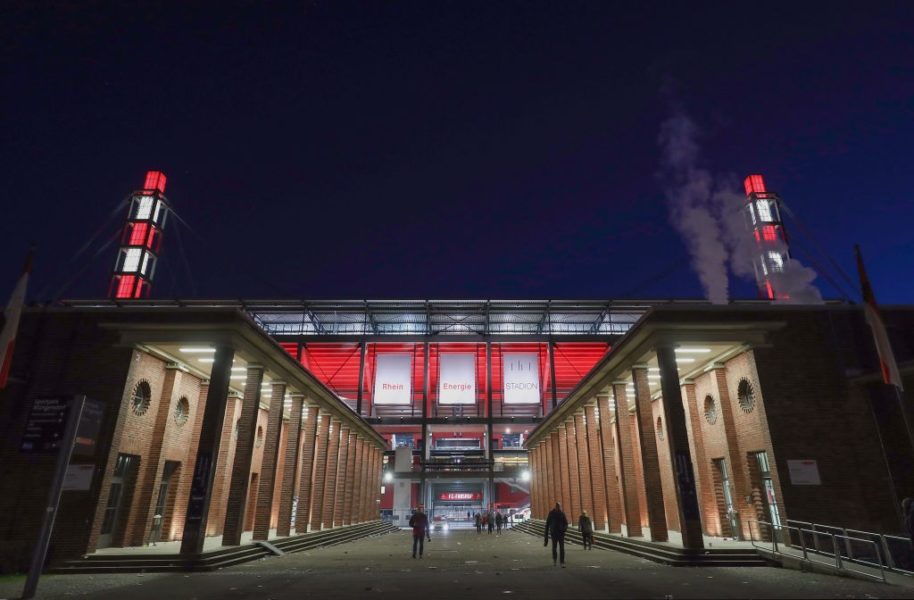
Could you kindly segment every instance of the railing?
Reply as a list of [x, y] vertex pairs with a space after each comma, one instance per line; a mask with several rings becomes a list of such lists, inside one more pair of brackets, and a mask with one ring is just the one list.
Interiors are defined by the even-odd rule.
[[[752, 542], [754, 547], [766, 549], [776, 554], [788, 555], [781, 547], [799, 549], [803, 560], [809, 563], [829, 564], [834, 560], [834, 566], [838, 571], [852, 572], [875, 579], [885, 581], [885, 571], [909, 575], [914, 575], [911, 565], [910, 541], [903, 537], [789, 520], [787, 525], [777, 525], [762, 521], [749, 521], [756, 524], [759, 534], [764, 530], [769, 534], [770, 548], [753, 537]], [[851, 564], [878, 569], [878, 576], [871, 572], [853, 568]], [[811, 556], [829, 557], [828, 561], [814, 560]]]

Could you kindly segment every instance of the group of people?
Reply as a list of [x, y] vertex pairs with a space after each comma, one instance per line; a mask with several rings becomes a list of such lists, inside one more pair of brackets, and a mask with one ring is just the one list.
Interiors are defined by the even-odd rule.
[[[548, 545], [550, 537], [552, 541], [552, 554], [554, 567], [560, 562], [562, 568], [565, 568], [565, 550], [564, 546], [565, 534], [569, 525], [568, 519], [562, 509], [561, 504], [557, 502], [554, 507], [547, 516], [544, 535], [544, 547]], [[585, 509], [578, 518], [578, 527], [581, 533], [585, 550], [593, 550], [593, 523]]]
[[504, 515], [499, 511], [492, 510], [481, 513], [475, 513], [474, 520], [477, 533], [481, 533], [485, 528], [490, 535], [495, 531], [496, 535], [500, 535], [502, 528], [508, 526], [512, 517], [508, 515]]

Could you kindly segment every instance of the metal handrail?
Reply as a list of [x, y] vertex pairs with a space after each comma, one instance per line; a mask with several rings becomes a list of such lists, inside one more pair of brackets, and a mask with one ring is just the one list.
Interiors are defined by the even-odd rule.
[[[810, 552], [820, 555], [830, 555], [834, 557], [836, 570], [855, 573], [878, 580], [886, 581], [885, 570], [879, 544], [871, 539], [861, 538], [839, 533], [831, 533], [787, 525], [776, 525], [763, 521], [757, 521], [749, 520], [760, 526], [766, 526], [770, 532], [771, 544], [771, 552], [778, 554], [786, 554], [778, 548], [778, 540], [780, 532], [787, 531], [787, 541], [792, 541], [790, 534], [791, 530], [797, 532], [802, 552], [802, 559], [809, 563], [821, 561], [813, 561], [809, 556]], [[860, 542], [872, 545], [877, 561], [874, 563], [853, 558], [851, 549], [851, 542]], [[832, 552], [828, 553], [819, 548], [817, 535], [830, 535]], [[868, 572], [848, 567], [847, 564], [861, 564], [879, 567], [879, 577]], [[815, 549], [810, 549], [806, 546], [804, 532], [813, 534]], [[839, 538], [843, 540], [849, 555], [846, 559], [839, 550]], [[751, 542], [754, 548], [760, 548], [756, 544], [756, 540], [752, 538]]]
[[[890, 542], [912, 547], [912, 557], [914, 557], [914, 547], [908, 538], [897, 535], [872, 532], [788, 519], [786, 523], [796, 526], [804, 526], [812, 533], [816, 551], [823, 554], [831, 554], [826, 550], [820, 549], [818, 545], [818, 535], [829, 534], [833, 532], [839, 532], [842, 537], [854, 539], [862, 538], [873, 543], [877, 543], [881, 551], [882, 562], [881, 567], [893, 572], [901, 573], [907, 575], [914, 575], [914, 570], [904, 568], [899, 566], [895, 555], [892, 550]], [[845, 551], [847, 559], [866, 564], [875, 564], [870, 561], [856, 557], [849, 539], [845, 539]]]

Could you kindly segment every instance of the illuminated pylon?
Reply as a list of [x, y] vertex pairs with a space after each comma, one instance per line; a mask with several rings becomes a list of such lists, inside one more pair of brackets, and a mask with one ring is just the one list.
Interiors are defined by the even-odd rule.
[[121, 244], [113, 272], [108, 296], [117, 299], [144, 298], [149, 296], [156, 265], [162, 242], [162, 234], [169, 210], [168, 201], [164, 195], [166, 176], [161, 171], [149, 171], [146, 176], [144, 188], [131, 194], [128, 216], [121, 238]]
[[762, 175], [754, 174], [746, 177], [744, 184], [746, 195], [745, 207], [747, 223], [754, 240], [756, 250], [753, 262], [760, 297], [772, 300], [785, 300], [788, 296], [778, 287], [778, 279], [790, 260], [787, 236], [780, 214], [780, 198], [775, 194], [767, 191]]

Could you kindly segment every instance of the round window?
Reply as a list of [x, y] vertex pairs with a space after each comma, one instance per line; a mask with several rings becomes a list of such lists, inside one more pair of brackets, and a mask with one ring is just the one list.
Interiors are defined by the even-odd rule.
[[746, 378], [740, 380], [737, 391], [738, 401], [741, 408], [745, 413], [751, 413], [755, 405], [754, 391], [752, 385]]
[[260, 448], [263, 444], [264, 438], [264, 434], [262, 426], [258, 426], [256, 434], [255, 447]]
[[664, 440], [664, 434], [663, 430], [662, 417], [658, 417], [656, 421], [656, 429], [657, 435], [660, 440]]
[[718, 409], [716, 401], [711, 395], [707, 395], [704, 402], [704, 414], [706, 419], [709, 424], [715, 424], [718, 418]]
[[151, 389], [147, 381], [141, 381], [135, 387], [132, 400], [132, 409], [135, 415], [141, 416], [145, 414], [149, 408], [151, 400]]
[[183, 426], [187, 421], [189, 417], [189, 400], [185, 397], [181, 397], [175, 407], [174, 416], [175, 423], [179, 426]]

